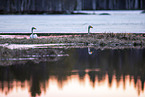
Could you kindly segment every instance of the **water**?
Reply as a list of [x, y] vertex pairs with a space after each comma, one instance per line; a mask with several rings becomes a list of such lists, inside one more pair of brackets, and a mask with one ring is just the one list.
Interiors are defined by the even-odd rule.
[[[89, 12], [88, 10], [88, 13], [96, 13], [97, 15], [0, 15], [0, 32], [30, 32], [31, 27], [35, 26], [37, 28], [36, 32], [87, 32], [87, 29], [88, 25], [91, 25], [95, 28], [91, 29], [91, 32], [129, 32], [131, 33], [136, 32], [134, 33], [141, 32], [145, 32], [145, 14], [141, 14], [141, 11], [99, 11]], [[111, 15], [99, 15], [101, 13], [108, 13]]]
[[[46, 46], [47, 44], [32, 45], [12, 44], [1, 44], [0, 47], [0, 97], [61, 97], [125, 97], [145, 97], [145, 49], [140, 47], [128, 48], [130, 47], [119, 47], [123, 49], [113, 49], [109, 48], [105, 49], [100, 47], [93, 47], [65, 46], [63, 44], [60, 46]], [[140, 14], [141, 11], [98, 11], [92, 13], [97, 13], [97, 15], [0, 15], [0, 32], [30, 32], [32, 26], [38, 27], [37, 28], [36, 32], [87, 32], [87, 26], [91, 24], [94, 28], [90, 32], [137, 32], [145, 32], [145, 14]], [[98, 15], [101, 13], [108, 13], [112, 15]], [[30, 49], [17, 49], [23, 46]], [[3, 48], [4, 46], [11, 49]]]
[[[5, 60], [1, 60], [0, 73], [0, 97], [32, 97], [61, 97], [59, 96], [66, 97], [145, 97], [145, 56], [145, 49], [132, 48], [120, 49], [106, 49], [102, 50], [97, 48], [76, 48], [62, 49], [64, 48], [54, 49], [43, 49], [35, 49], [20, 51], [21, 50], [7, 51], [10, 53], [2, 53], [5, 50], [1, 49], [1, 54], [1, 58], [5, 58]], [[70, 55], [69, 56], [53, 57], [39, 57], [35, 60], [6, 60], [9, 57], [13, 58], [14, 57], [28, 57], [35, 54], [34, 58], [36, 58], [36, 55], [41, 55], [41, 56], [50, 50], [54, 50], [53, 51], [57, 50], [57, 52]], [[7, 66], [2, 66], [2, 64], [7, 64]], [[91, 50], [92, 54], [89, 53]], [[25, 55], [29, 54], [29, 56]]]

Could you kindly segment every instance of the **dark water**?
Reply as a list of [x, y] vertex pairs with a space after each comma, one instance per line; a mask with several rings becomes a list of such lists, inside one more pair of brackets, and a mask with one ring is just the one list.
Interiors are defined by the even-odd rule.
[[[47, 57], [41, 58], [39, 57], [35, 60], [28, 59], [30, 60], [5, 60], [1, 55], [1, 59], [0, 64], [1, 62], [0, 71], [0, 97], [28, 97], [32, 96], [43, 97], [145, 97], [145, 49], [137, 49], [133, 48], [127, 49], [108, 49], [102, 50], [94, 48], [73, 48], [69, 49], [57, 49], [64, 53], [70, 56], [62, 56], [58, 58], [54, 57], [49, 58]], [[11, 64], [8, 66], [2, 66], [2, 64]], [[21, 51], [21, 55], [24, 57], [26, 53], [24, 55]], [[36, 53], [39, 54], [41, 53]]]

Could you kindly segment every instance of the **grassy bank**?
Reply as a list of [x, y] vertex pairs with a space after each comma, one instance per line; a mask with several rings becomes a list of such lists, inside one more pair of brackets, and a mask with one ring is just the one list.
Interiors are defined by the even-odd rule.
[[127, 45], [131, 45], [135, 46], [140, 45], [145, 45], [145, 35], [143, 34], [126, 33], [95, 33], [97, 34], [86, 35], [88, 34], [80, 35], [52, 35], [45, 38], [30, 39], [24, 38], [20, 39], [14, 38], [0, 38], [0, 44], [6, 44], [4, 43], [13, 44], [42, 44], [59, 43], [84, 43], [84, 45], [88, 45], [88, 44], [104, 46], [108, 45], [110, 46]]
[[5, 47], [0, 47], [0, 66], [8, 66], [14, 64], [24, 64], [28, 62], [29, 61], [31, 61], [35, 63], [39, 63], [43, 61], [43, 62], [47, 61], [48, 62], [54, 62], [59, 60], [60, 58], [59, 54], [60, 55], [62, 56], [60, 57], [64, 56], [68, 56], [68, 54], [65, 54], [64, 50], [62, 49], [44, 49], [46, 48], [40, 49], [32, 49], [34, 48], [26, 49], [9, 49]]

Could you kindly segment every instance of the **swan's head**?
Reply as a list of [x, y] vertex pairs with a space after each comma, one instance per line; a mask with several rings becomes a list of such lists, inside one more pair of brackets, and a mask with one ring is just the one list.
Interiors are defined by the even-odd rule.
[[32, 26], [32, 30], [37, 28], [33, 27]]
[[88, 27], [89, 29], [92, 28], [93, 28], [90, 24]]

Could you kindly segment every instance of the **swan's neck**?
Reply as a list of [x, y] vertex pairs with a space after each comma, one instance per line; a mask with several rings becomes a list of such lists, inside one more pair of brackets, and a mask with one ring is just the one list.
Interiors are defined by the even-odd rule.
[[90, 33], [90, 27], [88, 27], [88, 36]]
[[33, 28], [31, 32], [32, 32], [33, 35]]
[[88, 54], [91, 55], [92, 53], [92, 52], [88, 46]]

